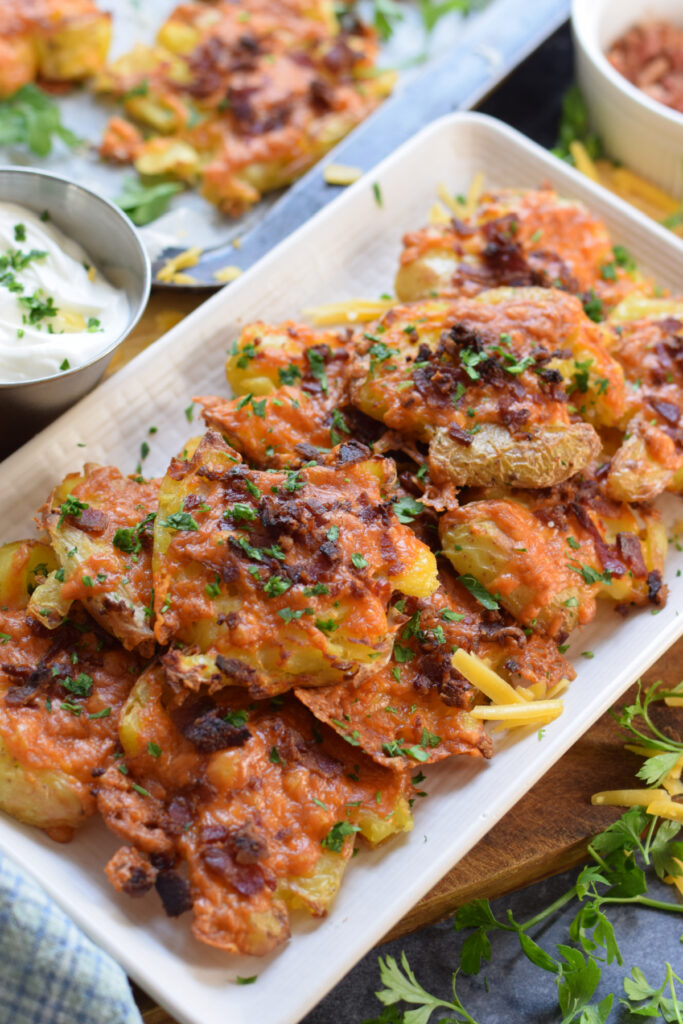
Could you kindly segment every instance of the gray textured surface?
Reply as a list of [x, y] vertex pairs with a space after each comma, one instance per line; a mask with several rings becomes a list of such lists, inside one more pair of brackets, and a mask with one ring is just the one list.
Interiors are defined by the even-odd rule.
[[[378, 1016], [382, 1007], [373, 994], [380, 987], [377, 954], [390, 954], [398, 958], [404, 949], [418, 980], [429, 993], [449, 1000], [452, 971], [457, 967], [463, 936], [452, 929], [452, 918], [385, 945], [369, 954], [304, 1020], [301, 1024], [357, 1024]], [[558, 1024], [562, 1017], [557, 1007], [554, 977], [530, 964], [520, 953], [517, 938], [506, 933], [500, 933], [493, 937], [493, 954], [491, 962], [477, 977], [462, 977], [458, 983], [458, 994], [466, 1008], [479, 1024]], [[660, 984], [664, 978], [664, 963], [668, 960], [679, 973], [683, 964], [683, 916], [630, 907], [616, 907], [609, 912], [624, 958], [624, 967], [614, 964], [605, 967], [596, 1000], [612, 992], [618, 997], [623, 995], [622, 979], [635, 964], [642, 969], [650, 982]], [[573, 884], [576, 872], [569, 872], [495, 901], [492, 906], [497, 917], [503, 919], [509, 906], [519, 921], [527, 920], [549, 905]], [[568, 928], [577, 907], [574, 903], [551, 923], [538, 926], [531, 934], [548, 951], [555, 955], [555, 944], [568, 942]], [[635, 1019], [615, 1006], [609, 1024]], [[661, 886], [661, 899], [674, 899], [671, 887]], [[436, 1024], [449, 1015], [436, 1012], [429, 1023]]]

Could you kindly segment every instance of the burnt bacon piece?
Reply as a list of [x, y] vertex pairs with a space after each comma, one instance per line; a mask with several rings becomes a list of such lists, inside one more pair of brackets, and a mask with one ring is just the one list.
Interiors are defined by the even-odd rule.
[[247, 685], [254, 680], [255, 671], [248, 665], [238, 659], [226, 657], [218, 653], [215, 659], [217, 668], [225, 675], [230, 677], [240, 684]]
[[647, 575], [648, 594], [648, 598], [650, 602], [659, 607], [664, 607], [668, 594], [668, 588], [663, 582], [660, 570], [653, 570]]
[[193, 903], [189, 884], [183, 877], [173, 870], [160, 871], [154, 883], [167, 916], [172, 917], [177, 917], [192, 909]]
[[603, 571], [607, 571], [612, 575], [618, 577], [625, 575], [627, 568], [621, 558], [614, 552], [603, 538], [595, 524], [582, 505], [577, 502], [571, 502], [571, 509], [580, 526], [590, 534], [597, 555], [602, 565]]
[[[5, 697], [5, 705], [12, 707], [18, 707], [28, 704], [36, 695], [39, 690], [44, 687], [50, 682], [52, 675], [50, 669], [42, 660], [35, 669], [31, 671], [26, 682], [21, 686], [15, 687], [8, 691]], [[4, 665], [2, 671], [6, 671]]]
[[252, 736], [247, 726], [235, 726], [223, 718], [219, 709], [214, 708], [185, 725], [182, 731], [186, 739], [190, 741], [200, 753], [211, 753], [228, 748], [243, 746]]

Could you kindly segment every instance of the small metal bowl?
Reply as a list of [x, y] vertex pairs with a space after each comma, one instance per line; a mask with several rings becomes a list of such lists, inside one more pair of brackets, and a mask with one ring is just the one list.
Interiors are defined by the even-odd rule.
[[98, 269], [112, 284], [125, 292], [128, 301], [129, 319], [125, 329], [103, 352], [84, 365], [53, 376], [18, 382], [0, 383], [0, 457], [5, 456], [85, 395], [99, 382], [114, 352], [138, 321], [146, 306], [151, 286], [151, 274], [148, 256], [133, 224], [120, 209], [94, 192], [57, 175], [33, 169], [0, 166], [0, 200], [19, 204], [39, 213], [48, 209], [51, 221], [67, 236], [82, 246]]

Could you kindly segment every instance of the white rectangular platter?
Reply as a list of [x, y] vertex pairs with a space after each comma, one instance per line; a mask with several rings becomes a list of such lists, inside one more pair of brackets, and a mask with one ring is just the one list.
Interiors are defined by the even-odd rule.
[[[447, 761], [428, 771], [428, 799], [418, 802], [414, 832], [381, 850], [363, 851], [350, 867], [332, 913], [325, 921], [297, 920], [291, 942], [279, 954], [263, 960], [231, 959], [192, 940], [186, 919], [165, 920], [154, 895], [135, 902], [116, 896], [101, 871], [118, 842], [94, 821], [66, 848], [8, 819], [0, 819], [0, 848], [29, 870], [97, 943], [110, 952], [149, 993], [185, 1024], [295, 1024], [414, 903], [455, 864], [659, 655], [682, 633], [683, 555], [672, 549], [666, 576], [671, 591], [667, 607], [654, 618], [647, 609], [622, 621], [609, 609], [571, 644], [579, 675], [566, 696], [564, 715], [547, 728], [540, 743], [535, 731], [513, 743], [502, 742], [491, 764]], [[253, 319], [296, 318], [307, 305], [350, 297], [376, 297], [391, 290], [402, 233], [423, 223], [440, 181], [456, 193], [465, 191], [475, 172], [483, 169], [489, 186], [536, 186], [547, 180], [566, 196], [580, 198], [605, 219], [616, 241], [627, 246], [645, 271], [654, 275], [663, 286], [678, 289], [683, 271], [683, 244], [507, 127], [479, 114], [456, 114], [433, 123], [296, 232], [235, 283], [224, 289], [0, 467], [0, 519], [3, 541], [26, 534], [32, 515], [57, 479], [86, 460], [113, 462], [132, 472], [143, 439], [153, 445], [144, 472], [163, 472], [169, 455], [180, 448], [193, 430], [184, 413], [193, 395], [226, 391], [222, 362], [241, 325]], [[236, 976], [260, 975], [255, 985], [234, 985]], [[375, 202], [372, 183], [380, 184], [383, 206]], [[592, 661], [579, 657], [585, 649], [596, 652]]]

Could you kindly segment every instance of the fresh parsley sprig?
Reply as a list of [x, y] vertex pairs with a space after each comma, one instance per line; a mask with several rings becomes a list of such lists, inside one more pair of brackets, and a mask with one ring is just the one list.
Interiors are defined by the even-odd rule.
[[[683, 875], [682, 823], [650, 815], [644, 807], [631, 807], [588, 845], [589, 862], [580, 872], [574, 885], [546, 908], [526, 921], [518, 921], [510, 909], [503, 920], [496, 917], [488, 900], [478, 899], [458, 909], [453, 922], [456, 932], [468, 933], [461, 947], [458, 967], [452, 972], [452, 1001], [429, 994], [417, 981], [404, 952], [400, 964], [392, 957], [379, 958], [380, 975], [384, 988], [375, 994], [386, 1009], [378, 1018], [363, 1024], [428, 1024], [435, 1010], [446, 1009], [453, 1014], [439, 1024], [477, 1024], [457, 996], [456, 981], [460, 975], [477, 975], [493, 955], [492, 939], [497, 931], [516, 934], [522, 954], [538, 968], [555, 976], [560, 1024], [608, 1024], [614, 1007], [614, 994], [593, 1003], [604, 964], [623, 964], [623, 957], [608, 911], [612, 905], [635, 905], [675, 914], [683, 914], [683, 904], [653, 896], [648, 885], [657, 879], [670, 881]], [[659, 730], [651, 711], [653, 702], [683, 696], [683, 683], [669, 691], [658, 683], [646, 690], [640, 684], [636, 700], [615, 715], [620, 726], [635, 736], [641, 745], [660, 751], [647, 759], [638, 774], [651, 787], [658, 785], [683, 755], [683, 745]], [[651, 985], [637, 966], [623, 979], [625, 998], [620, 1001], [633, 1016], [656, 1018], [671, 1024], [683, 1024], [683, 995], [676, 986], [683, 986], [683, 979], [667, 962], [665, 976], [659, 988]], [[578, 905], [568, 931], [568, 942], [557, 944], [553, 953], [545, 949], [529, 933], [572, 903]], [[397, 1006], [402, 1002], [412, 1007], [402, 1013]]]

